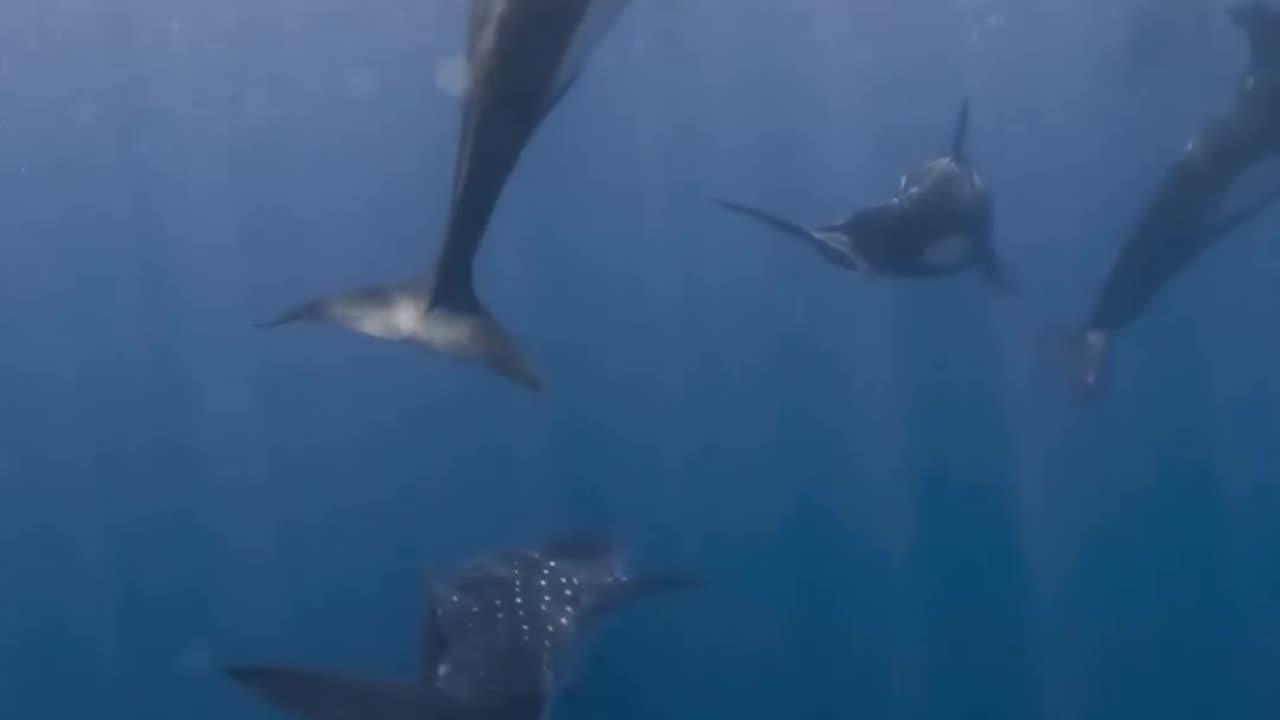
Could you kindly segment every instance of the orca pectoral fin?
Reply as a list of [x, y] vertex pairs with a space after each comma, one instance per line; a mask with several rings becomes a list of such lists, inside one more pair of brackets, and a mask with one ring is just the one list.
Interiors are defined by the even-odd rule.
[[811, 229], [762, 210], [735, 202], [715, 198], [714, 202], [721, 207], [729, 211], [755, 220], [780, 232], [799, 238], [811, 245], [815, 245], [815, 239]]
[[391, 285], [341, 292], [307, 301], [258, 326], [274, 327], [302, 320], [320, 321], [360, 334], [388, 341], [408, 342], [453, 359], [482, 364], [510, 381], [529, 389], [540, 389], [542, 384], [513, 339], [477, 300], [459, 302], [435, 296], [423, 281], [412, 280]]
[[985, 284], [992, 289], [1008, 294], [1016, 294], [1019, 289], [1018, 283], [1006, 265], [993, 250], [987, 249], [979, 260], [978, 267]]
[[1045, 331], [1037, 336], [1037, 347], [1046, 364], [1054, 368], [1056, 374], [1061, 373], [1064, 368], [1070, 384], [1078, 398], [1082, 400], [1090, 399], [1098, 392], [1105, 377], [1106, 362], [1109, 348], [1109, 335], [1105, 331], [1093, 329], [1073, 332]]
[[232, 680], [285, 713], [300, 720], [445, 720], [434, 709], [425, 690], [412, 684], [363, 678], [310, 670], [259, 666], [232, 666], [224, 669], [225, 674]]

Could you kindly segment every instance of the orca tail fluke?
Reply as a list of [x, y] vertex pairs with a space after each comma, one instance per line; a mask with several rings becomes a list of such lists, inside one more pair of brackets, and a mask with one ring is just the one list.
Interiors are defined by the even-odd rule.
[[724, 209], [739, 215], [753, 219], [780, 232], [800, 238], [811, 244], [815, 241], [811, 229], [754, 207], [722, 199], [714, 199], [715, 203]]
[[283, 712], [299, 720], [443, 720], [434, 710], [424, 689], [416, 685], [301, 669], [246, 665], [225, 667], [223, 672], [230, 679]]
[[541, 389], [542, 384], [512, 337], [474, 297], [464, 302], [450, 302], [434, 297], [425, 284], [417, 280], [387, 286], [369, 287], [337, 293], [307, 301], [258, 326], [273, 327], [300, 320], [320, 321], [360, 334], [384, 340], [412, 343], [449, 358], [485, 365], [494, 372], [523, 387], [534, 390]]
[[1232, 213], [1217, 219], [1213, 225], [1209, 227], [1207, 231], [1211, 240], [1218, 240], [1227, 236], [1244, 224], [1248, 223], [1274, 206], [1280, 201], [1280, 188], [1274, 188], [1254, 200], [1253, 203], [1239, 209]]

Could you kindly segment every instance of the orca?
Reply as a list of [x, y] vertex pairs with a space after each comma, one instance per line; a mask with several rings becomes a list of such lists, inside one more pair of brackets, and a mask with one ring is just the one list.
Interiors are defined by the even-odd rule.
[[392, 283], [344, 291], [300, 303], [259, 326], [272, 327], [303, 320], [319, 321], [379, 339], [407, 343], [468, 363], [478, 363], [524, 388], [539, 389], [543, 384], [514, 339], [483, 304], [475, 288], [473, 265], [489, 222], [508, 179], [538, 127], [575, 84], [591, 51], [630, 0], [471, 0], [461, 127], [456, 153], [453, 187], [444, 239], [432, 266]]

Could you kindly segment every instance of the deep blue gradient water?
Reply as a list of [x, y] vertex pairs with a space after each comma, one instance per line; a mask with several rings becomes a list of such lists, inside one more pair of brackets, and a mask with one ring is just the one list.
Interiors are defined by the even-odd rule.
[[[478, 270], [482, 296], [523, 343], [550, 386], [543, 398], [423, 353], [314, 326], [256, 330], [249, 325], [310, 294], [398, 277], [431, 258], [444, 219], [458, 103], [434, 85], [437, 64], [462, 50], [462, 0], [14, 1], [0, 9], [0, 598], [0, 717], [26, 720], [280, 717], [215, 674], [226, 661], [286, 662], [381, 674], [414, 674], [427, 581], [480, 554], [585, 526], [626, 539], [639, 566], [699, 569], [710, 584], [701, 595], [653, 599], [617, 615], [586, 652], [556, 718], [1079, 719], [1280, 718], [1280, 481], [1275, 466], [1280, 424], [1280, 216], [1273, 212], [1209, 253], [1117, 341], [1108, 392], [1082, 407], [1036, 349], [1039, 335], [1080, 319], [1128, 228], [1168, 163], [1204, 119], [1226, 105], [1247, 49], [1214, 0], [1110, 0], [1034, 3], [1011, 0], [635, 0], [526, 154], [492, 224]], [[944, 150], [962, 97], [972, 101], [971, 148], [997, 189], [998, 243], [1025, 289], [1014, 301], [988, 294], [972, 275], [928, 283], [856, 278], [709, 205], [721, 194], [804, 219], [833, 220], [894, 190], [899, 172]]]

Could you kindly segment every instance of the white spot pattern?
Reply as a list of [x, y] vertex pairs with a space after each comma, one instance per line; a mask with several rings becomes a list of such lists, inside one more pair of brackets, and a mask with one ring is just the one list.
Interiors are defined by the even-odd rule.
[[[437, 604], [435, 622], [444, 643], [435, 668], [438, 688], [460, 699], [550, 691], [546, 684], [554, 681], [565, 656], [572, 648], [580, 610], [593, 599], [593, 587], [602, 589], [618, 581], [614, 573], [596, 571], [591, 564], [545, 558], [536, 552], [506, 555], [467, 570], [447, 592], [448, 602]], [[523, 583], [525, 576], [537, 577], [538, 583]]]

